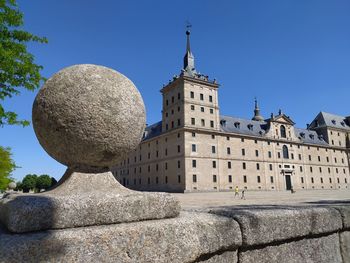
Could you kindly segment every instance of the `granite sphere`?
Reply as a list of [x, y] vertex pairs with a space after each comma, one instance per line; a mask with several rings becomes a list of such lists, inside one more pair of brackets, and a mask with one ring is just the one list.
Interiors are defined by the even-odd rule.
[[14, 182], [10, 182], [8, 185], [8, 189], [13, 190], [16, 188], [17, 184]]
[[36, 96], [33, 106], [32, 117], [34, 129], [39, 142], [49, 155], [61, 163], [70, 167], [90, 168], [104, 168], [112, 166], [119, 162], [140, 143], [145, 126], [145, 107], [141, 95], [130, 79], [115, 70], [102, 66], [87, 64], [81, 64], [68, 67], [63, 69], [47, 80]]

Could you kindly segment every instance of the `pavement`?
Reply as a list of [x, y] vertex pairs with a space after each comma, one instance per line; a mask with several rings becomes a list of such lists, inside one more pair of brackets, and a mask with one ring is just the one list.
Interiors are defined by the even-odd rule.
[[241, 192], [239, 193], [240, 197], [234, 197], [234, 192], [208, 192], [186, 193], [173, 193], [180, 201], [183, 210], [188, 210], [229, 206], [242, 205], [251, 205], [252, 207], [258, 205], [295, 205], [318, 204], [329, 204], [350, 203], [350, 189], [345, 189], [343, 190], [300, 190], [293, 194], [289, 191], [245, 191], [245, 200], [241, 199]]

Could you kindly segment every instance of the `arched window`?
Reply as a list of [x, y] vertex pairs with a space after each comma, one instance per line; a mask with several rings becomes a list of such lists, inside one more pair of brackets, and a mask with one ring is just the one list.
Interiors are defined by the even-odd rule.
[[283, 147], [283, 158], [288, 159], [289, 159], [289, 155], [287, 146], [285, 144]]
[[281, 125], [280, 128], [280, 133], [282, 138], [286, 138], [286, 129], [284, 125]]

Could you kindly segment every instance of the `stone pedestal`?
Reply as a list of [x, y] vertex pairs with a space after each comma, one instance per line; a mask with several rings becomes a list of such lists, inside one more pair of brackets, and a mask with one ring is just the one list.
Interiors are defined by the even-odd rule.
[[165, 193], [149, 193], [133, 191], [122, 186], [114, 177], [111, 172], [97, 173], [90, 173], [74, 172], [68, 169], [56, 188], [47, 192], [36, 194], [10, 194], [0, 201], [0, 220], [10, 231], [18, 233], [48, 229], [56, 229], [95, 225], [102, 225], [126, 222], [140, 221], [144, 220], [177, 217], [180, 211], [180, 206], [178, 201], [172, 195]]

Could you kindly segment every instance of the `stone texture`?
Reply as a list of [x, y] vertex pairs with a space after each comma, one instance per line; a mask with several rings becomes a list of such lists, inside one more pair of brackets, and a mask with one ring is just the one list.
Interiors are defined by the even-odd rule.
[[340, 242], [340, 249], [342, 257], [344, 263], [349, 263], [350, 261], [350, 231], [344, 231], [346, 232], [342, 232], [339, 234]]
[[40, 230], [107, 224], [173, 217], [179, 216], [180, 208], [179, 201], [172, 195], [165, 193], [143, 193], [130, 190], [120, 185], [110, 172], [102, 173], [79, 173], [68, 170], [57, 187], [50, 191], [38, 194], [9, 194], [5, 198], [0, 200], [0, 220], [10, 231], [19, 233], [24, 232]]
[[237, 250], [235, 251], [227, 251], [221, 254], [215, 255], [206, 260], [200, 261], [198, 262], [205, 263], [234, 263], [238, 262], [237, 251]]
[[274, 206], [253, 206], [241, 209], [235, 208], [220, 209], [220, 208], [211, 210], [211, 213], [227, 216], [235, 219], [241, 226], [243, 240], [243, 244], [248, 246], [252, 245], [269, 244], [267, 243], [283, 240], [287, 240], [292, 238], [318, 234], [321, 233], [329, 233], [337, 231], [342, 228], [342, 222], [340, 213], [336, 209], [329, 207]]
[[192, 262], [204, 254], [210, 254], [220, 250], [224, 250], [229, 248], [233, 250], [242, 244], [239, 226], [234, 220], [214, 215], [198, 213], [188, 213], [184, 212], [180, 217], [172, 219], [155, 220], [131, 223], [57, 230], [53, 230], [23, 234], [10, 234], [0, 230], [0, 262], [121, 262], [169, 262], [173, 263], [182, 262]]
[[145, 127], [145, 109], [142, 97], [132, 82], [125, 76], [111, 69], [101, 66], [84, 64], [71, 66], [60, 71], [51, 77], [39, 91], [33, 105], [33, 126], [37, 137], [40, 143], [50, 156], [69, 167], [84, 167], [88, 166], [105, 167], [111, 166], [117, 163], [139, 144]]
[[301, 240], [273, 246], [267, 246], [262, 248], [244, 251], [239, 253], [239, 263], [257, 263], [255, 262], [264, 263], [278, 262], [289, 263], [311, 262], [324, 263], [341, 263], [342, 261], [339, 246], [339, 239], [337, 233], [328, 236]]

